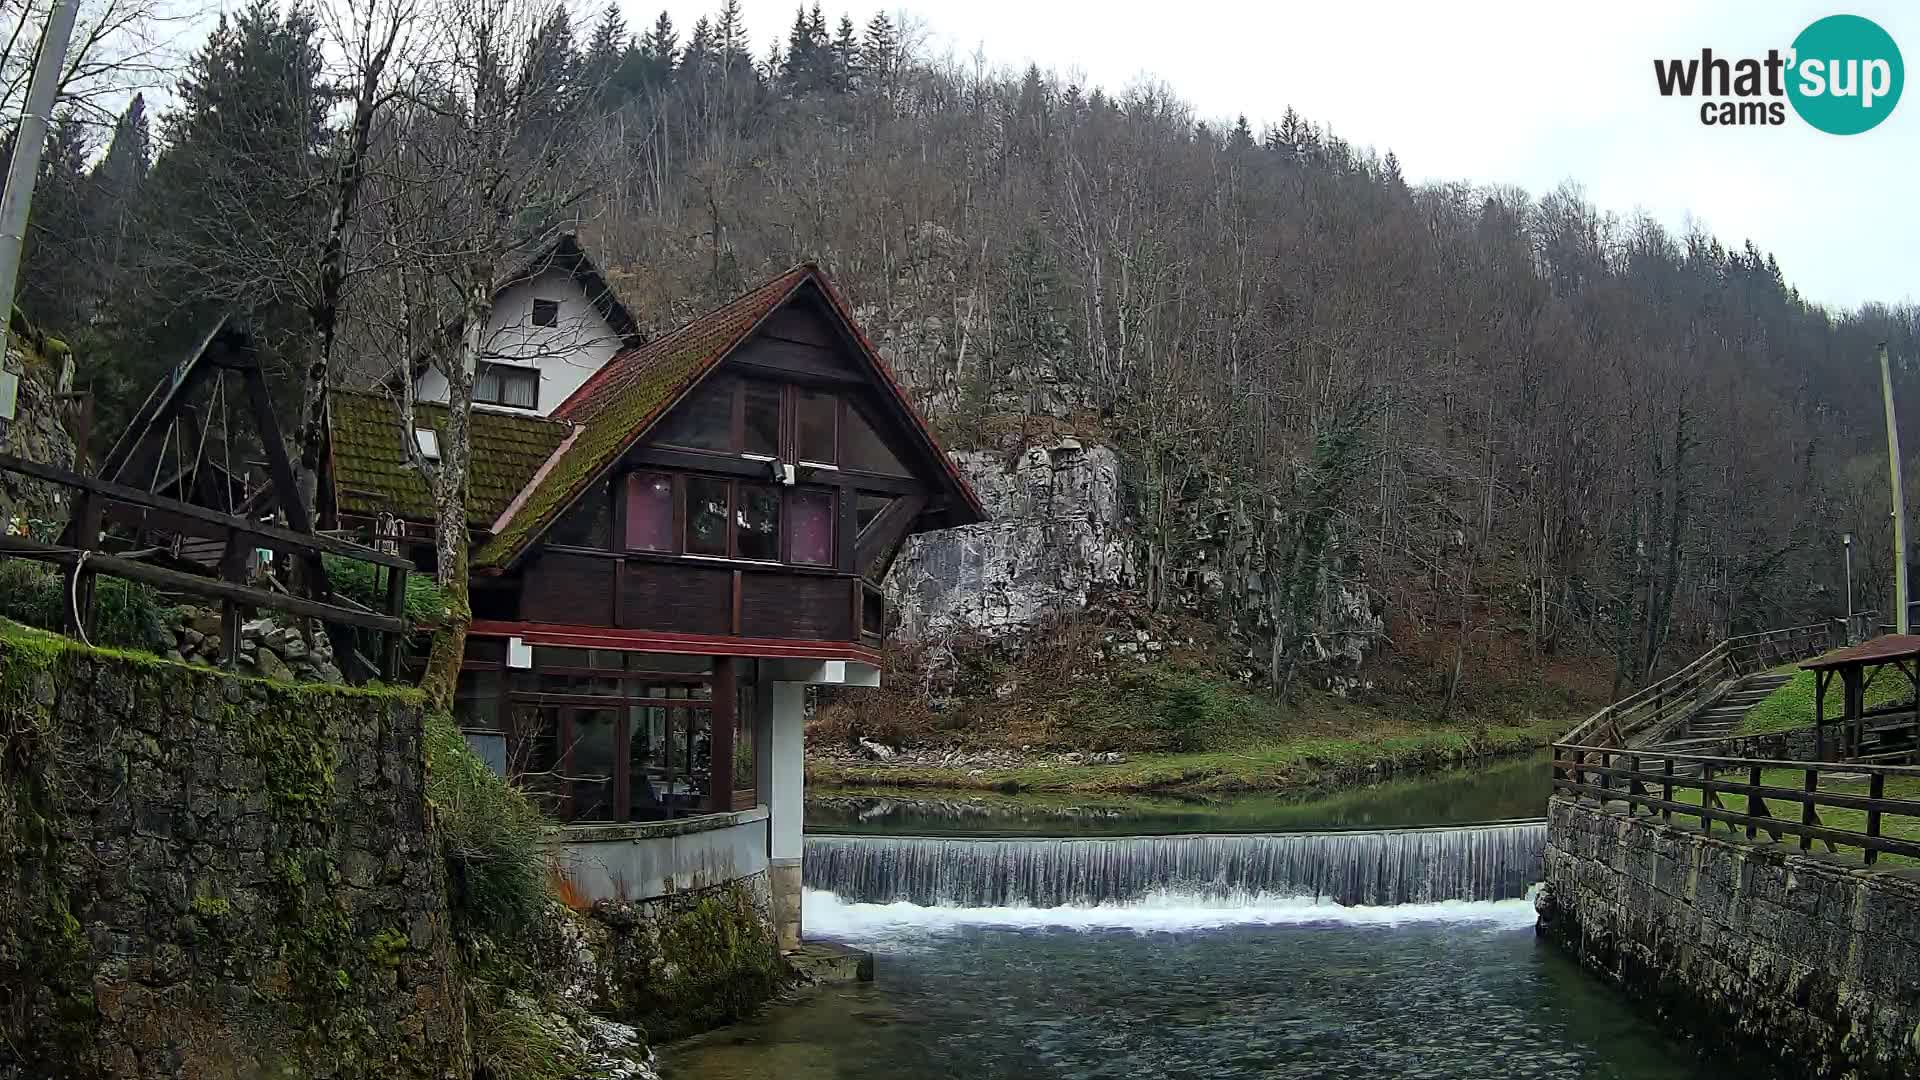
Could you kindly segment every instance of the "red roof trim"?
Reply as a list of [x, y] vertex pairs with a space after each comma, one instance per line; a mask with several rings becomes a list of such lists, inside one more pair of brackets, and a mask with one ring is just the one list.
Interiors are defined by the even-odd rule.
[[470, 637], [517, 637], [529, 645], [655, 652], [687, 655], [734, 656], [776, 659], [849, 660], [880, 666], [879, 651], [851, 642], [751, 638], [657, 632], [615, 628], [497, 620], [475, 620], [467, 630]]

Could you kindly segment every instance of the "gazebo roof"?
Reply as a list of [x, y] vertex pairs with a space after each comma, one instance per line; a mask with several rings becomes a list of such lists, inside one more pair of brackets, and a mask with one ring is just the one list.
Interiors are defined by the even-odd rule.
[[1881, 636], [1858, 645], [1835, 651], [1801, 663], [1800, 668], [1807, 670], [1825, 670], [1864, 666], [1870, 664], [1881, 664], [1920, 657], [1920, 634], [1891, 634]]

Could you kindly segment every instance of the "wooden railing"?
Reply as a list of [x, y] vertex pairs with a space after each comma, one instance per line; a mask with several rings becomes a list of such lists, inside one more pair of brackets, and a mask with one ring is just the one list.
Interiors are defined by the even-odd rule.
[[[1751, 840], [1766, 832], [1774, 841], [1796, 836], [1800, 850], [1810, 850], [1817, 841], [1836, 854], [1842, 848], [1857, 849], [1863, 862], [1872, 867], [1882, 853], [1920, 860], [1920, 799], [1904, 795], [1920, 795], [1920, 767], [1773, 761], [1588, 745], [1556, 744], [1552, 778], [1556, 792], [1601, 804], [1624, 803], [1629, 817], [1645, 812], [1667, 821], [1697, 819], [1700, 828], [1711, 833], [1716, 823]], [[1782, 774], [1791, 774], [1798, 786], [1780, 784]], [[1890, 782], [1901, 790], [1894, 798], [1886, 794]], [[1698, 803], [1678, 796], [1697, 795]], [[1773, 804], [1791, 804], [1790, 811]]]
[[[1815, 655], [1846, 644], [1850, 633], [1843, 619], [1726, 638], [1685, 667], [1598, 711], [1563, 737], [1563, 743], [1621, 747], [1640, 734], [1657, 735], [1708, 704], [1724, 690], [1729, 680]], [[1856, 615], [1856, 621], [1871, 625], [1872, 612]]]
[[[387, 679], [395, 677], [401, 641], [410, 628], [404, 616], [406, 578], [412, 564], [404, 558], [331, 537], [214, 510], [0, 452], [0, 473], [14, 473], [74, 490], [69, 524], [59, 543], [25, 537], [0, 535], [0, 557], [22, 558], [70, 567], [68, 629], [83, 636], [92, 616], [92, 577], [99, 573], [211, 598], [221, 606], [223, 655], [231, 665], [238, 655], [242, 609], [263, 608], [322, 620], [344, 670], [355, 671], [354, 665]], [[103, 547], [102, 522], [111, 507], [135, 520], [222, 544], [217, 577], [191, 573], [148, 562], [154, 549], [109, 551]], [[326, 553], [386, 568], [385, 611], [374, 612], [331, 593], [320, 560]], [[257, 545], [293, 556], [317, 587], [318, 599], [253, 586], [245, 580], [246, 556]], [[353, 651], [349, 627], [376, 631], [385, 635], [379, 662], [366, 661]]]

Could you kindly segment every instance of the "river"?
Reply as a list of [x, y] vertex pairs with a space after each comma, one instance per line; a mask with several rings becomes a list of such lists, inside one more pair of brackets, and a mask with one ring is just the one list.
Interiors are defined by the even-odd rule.
[[[873, 951], [876, 983], [815, 989], [750, 1021], [673, 1047], [663, 1058], [667, 1080], [922, 1080], [1369, 1077], [1663, 1080], [1707, 1076], [1688, 1047], [1666, 1038], [1622, 997], [1534, 939], [1528, 883], [1537, 879], [1540, 825], [1510, 820], [1544, 805], [1544, 764], [1536, 761], [1389, 784], [1322, 800], [1239, 799], [1212, 803], [1016, 800], [831, 793], [810, 807], [810, 830], [850, 819], [866, 836], [809, 836], [806, 933]], [[1439, 828], [1407, 829], [1421, 813]]]

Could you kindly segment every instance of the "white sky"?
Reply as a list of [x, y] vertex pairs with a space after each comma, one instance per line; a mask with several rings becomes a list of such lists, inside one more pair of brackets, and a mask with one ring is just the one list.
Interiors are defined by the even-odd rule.
[[[1894, 302], [1920, 300], [1920, 90], [1909, 86], [1895, 112], [1871, 132], [1849, 137], [1826, 136], [1791, 115], [1784, 127], [1716, 128], [1700, 125], [1697, 99], [1661, 99], [1654, 86], [1653, 58], [1696, 56], [1704, 45], [1734, 59], [1786, 48], [1805, 25], [1829, 14], [1849, 12], [1876, 20], [1901, 46], [1910, 76], [1920, 64], [1920, 4], [1878, 0], [1710, 3], [1673, 0], [1570, 4], [1543, 0], [1445, 4], [1372, 0], [1236, 3], [1214, 0], [1146, 4], [1128, 0], [916, 0], [903, 8], [924, 22], [934, 50], [967, 56], [981, 49], [992, 67], [1023, 68], [1029, 61], [1116, 92], [1144, 76], [1164, 81], [1204, 118], [1246, 114], [1257, 130], [1291, 106], [1357, 145], [1397, 152], [1408, 179], [1514, 184], [1538, 195], [1571, 178], [1603, 209], [1626, 214], [1642, 208], [1678, 230], [1691, 216], [1732, 246], [1749, 239], [1777, 256], [1788, 279], [1812, 300], [1845, 307], [1870, 299]], [[621, 0], [631, 30], [641, 32], [664, 5], [682, 36], [719, 1]], [[794, 0], [742, 0], [757, 56], [792, 24]], [[823, 2], [830, 24], [844, 11], [862, 25], [881, 5]]]

